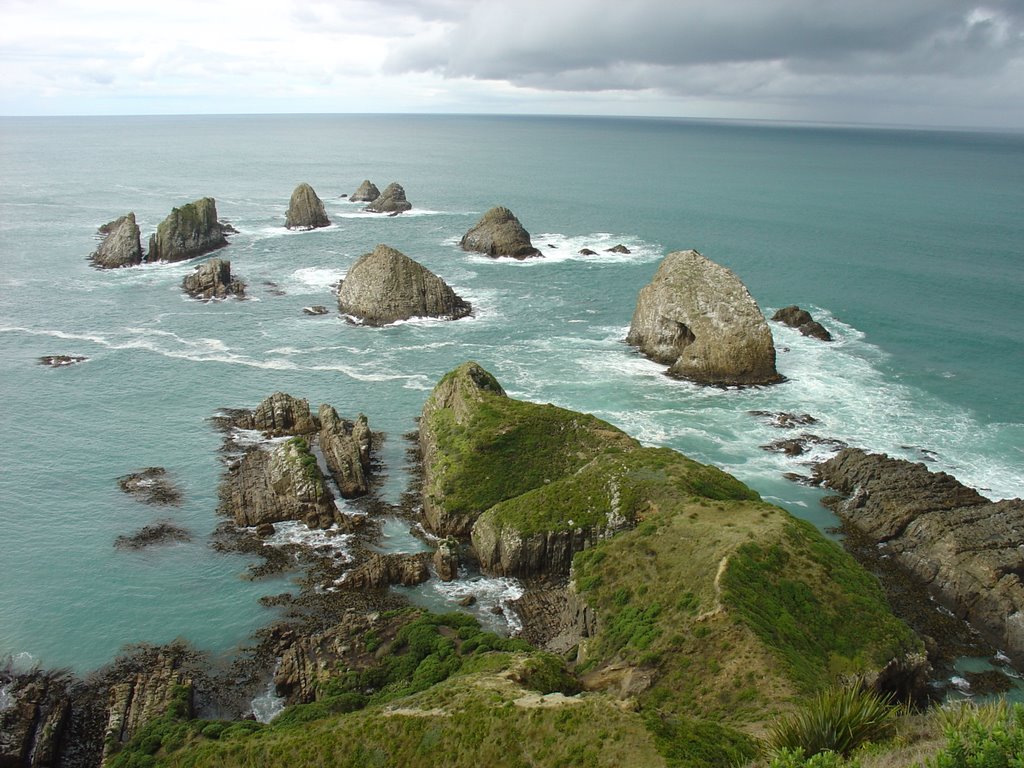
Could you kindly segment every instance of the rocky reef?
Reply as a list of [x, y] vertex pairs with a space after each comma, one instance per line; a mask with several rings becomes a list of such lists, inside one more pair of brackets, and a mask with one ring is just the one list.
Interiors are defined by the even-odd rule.
[[365, 211], [379, 213], [398, 214], [412, 209], [411, 203], [407, 200], [404, 188], [396, 182], [392, 182], [385, 188], [381, 194], [367, 205]]
[[164, 467], [148, 467], [119, 478], [118, 483], [121, 490], [146, 504], [165, 505], [180, 505], [182, 496], [180, 490], [172, 483]]
[[98, 228], [98, 233], [102, 238], [100, 245], [89, 257], [95, 267], [106, 269], [138, 265], [143, 261], [140, 233], [133, 211]]
[[348, 271], [338, 290], [338, 304], [342, 313], [349, 315], [368, 325], [380, 326], [415, 317], [430, 317], [446, 319], [458, 319], [471, 314], [471, 306], [454, 292], [441, 278], [401, 252], [381, 243], [370, 253], [359, 258]]
[[459, 246], [464, 250], [478, 252], [494, 257], [509, 257], [517, 259], [523, 259], [543, 256], [541, 252], [533, 246], [529, 234], [510, 210], [502, 206], [496, 206], [487, 211], [475, 225], [462, 236]]
[[848, 498], [833, 497], [825, 501], [842, 520], [873, 540], [914, 579], [922, 583], [940, 603], [980, 631], [983, 636], [1018, 662], [1024, 661], [1024, 552], [1021, 548], [1024, 525], [1024, 499], [992, 502], [946, 473], [931, 471], [924, 465], [848, 447], [815, 469], [816, 478]]
[[301, 183], [296, 187], [291, 196], [286, 215], [285, 228], [306, 230], [330, 226], [330, 221], [326, 213], [323, 202], [308, 183]]
[[353, 202], [372, 202], [380, 197], [380, 192], [376, 185], [367, 179], [363, 181], [357, 190], [349, 196], [349, 200]]
[[182, 288], [192, 298], [207, 301], [215, 299], [222, 299], [232, 296], [239, 298], [244, 298], [246, 286], [244, 282], [233, 277], [231, 271], [231, 262], [220, 258], [212, 258], [196, 266], [194, 271], [183, 279]]
[[48, 355], [40, 357], [38, 361], [40, 365], [56, 368], [68, 367], [74, 365], [84, 362], [88, 360], [87, 356], [77, 355], [70, 355], [62, 354], [60, 355]]
[[796, 328], [802, 335], [815, 338], [824, 341], [832, 341], [832, 337], [829, 331], [822, 326], [819, 322], [815, 321], [809, 312], [795, 305], [791, 305], [778, 310], [772, 317], [773, 321], [781, 322], [789, 327]]
[[215, 199], [209, 197], [205, 197], [174, 209], [158, 226], [157, 230], [150, 238], [148, 251], [145, 257], [145, 262], [175, 262], [193, 258], [228, 245], [226, 234], [231, 229], [218, 221]]
[[626, 341], [652, 360], [669, 366], [668, 375], [707, 385], [759, 385], [777, 383], [783, 379], [777, 371], [773, 338], [765, 318], [747, 289], [732, 271], [713, 262], [694, 250], [672, 252], [662, 261], [651, 283], [641, 290]]

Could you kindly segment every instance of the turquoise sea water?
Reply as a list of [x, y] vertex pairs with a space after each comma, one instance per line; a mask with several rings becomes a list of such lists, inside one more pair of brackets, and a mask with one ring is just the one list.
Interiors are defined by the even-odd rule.
[[[286, 585], [242, 580], [248, 560], [212, 551], [221, 439], [207, 420], [221, 407], [251, 407], [276, 389], [332, 405], [348, 417], [364, 411], [374, 429], [385, 431], [386, 499], [397, 502], [409, 469], [402, 439], [441, 374], [469, 358], [482, 363], [516, 396], [596, 413], [649, 444], [666, 445], [725, 468], [777, 503], [825, 527], [832, 522], [815, 491], [781, 478], [806, 466], [759, 446], [788, 435], [749, 413], [752, 409], [809, 413], [821, 420], [812, 432], [914, 460], [934, 455], [933, 465], [997, 498], [1024, 495], [1024, 136], [636, 119], [371, 116], [367, 115], [1, 119], [0, 130], [0, 656], [26, 653], [45, 665], [87, 670], [110, 659], [124, 643], [185, 637], [214, 652], [228, 652], [273, 615], [256, 601]], [[808, 308], [837, 338], [826, 345], [773, 324], [783, 385], [743, 390], [704, 389], [669, 379], [623, 343], [637, 295], [667, 251], [692, 247], [736, 271], [767, 314], [792, 302]], [[193, 262], [97, 272], [87, 262], [97, 226], [133, 209], [146, 239], [172, 207], [208, 195], [216, 198], [219, 214], [240, 230], [222, 254], [249, 285], [249, 300], [205, 304], [185, 299], [179, 285]], [[442, 276], [476, 307], [476, 318], [450, 323], [425, 321], [374, 330], [301, 313], [306, 304], [335, 305], [330, 289], [357, 257], [382, 242], [396, 247]], [[460, 252], [457, 239], [495, 203], [516, 212], [547, 257], [520, 264]], [[185, 494], [181, 508], [147, 507], [119, 492], [115, 478], [148, 465], [164, 465]], [[402, 183], [415, 210], [395, 218], [370, 216], [342, 198], [364, 180]], [[304, 180], [325, 200], [332, 227], [295, 234], [282, 229], [289, 194]], [[130, 553], [114, 550], [113, 539], [163, 517], [192, 530], [193, 542]], [[40, 355], [85, 354], [89, 362], [61, 370], [38, 366]], [[619, 242], [631, 248], [629, 256], [604, 252]], [[397, 529], [398, 546], [416, 546]]]

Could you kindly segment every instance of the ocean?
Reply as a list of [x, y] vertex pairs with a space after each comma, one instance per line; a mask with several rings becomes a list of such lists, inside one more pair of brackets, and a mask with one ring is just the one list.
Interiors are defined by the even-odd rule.
[[[495, 374], [512, 396], [594, 413], [648, 444], [668, 446], [732, 473], [774, 502], [826, 529], [836, 522], [819, 502], [823, 492], [783, 478], [826, 450], [792, 458], [760, 447], [788, 435], [750, 411], [808, 413], [820, 421], [809, 432], [928, 464], [997, 499], [1024, 495], [1024, 135], [663, 119], [535, 117], [293, 115], [0, 119], [0, 656], [83, 672], [111, 660], [125, 644], [185, 638], [214, 654], [228, 654], [277, 614], [257, 599], [293, 588], [287, 577], [255, 582], [242, 578], [251, 560], [211, 549], [223, 455], [211, 418], [222, 408], [252, 407], [277, 390], [332, 405], [347, 418], [363, 412], [385, 439], [383, 498], [396, 503], [409, 481], [408, 434], [434, 382], [458, 363], [473, 359]], [[672, 380], [623, 343], [638, 294], [667, 252], [693, 247], [739, 275], [767, 315], [790, 303], [807, 308], [836, 338], [827, 344], [772, 323], [783, 385], [720, 390]], [[215, 197], [219, 214], [239, 230], [221, 255], [248, 285], [248, 300], [201, 303], [184, 297], [180, 283], [195, 261], [100, 272], [89, 265], [97, 226], [134, 210], [145, 240], [171, 209], [203, 196]], [[331, 290], [355, 259], [379, 243], [391, 245], [433, 270], [475, 306], [475, 317], [454, 322], [412, 321], [385, 328], [358, 327], [339, 317]], [[501, 204], [513, 209], [546, 257], [522, 263], [461, 252], [457, 240], [489, 207]], [[153, 464], [165, 468], [185, 498], [179, 507], [148, 507], [118, 490], [117, 478]], [[344, 198], [364, 180], [402, 183], [414, 209], [396, 218], [369, 215]], [[311, 232], [287, 232], [283, 222], [291, 190], [308, 181], [324, 201], [333, 225]], [[114, 548], [115, 539], [164, 518], [191, 531], [192, 541], [128, 552]], [[423, 546], [394, 520], [382, 545], [399, 551]], [[413, 598], [452, 606], [463, 584], [445, 592], [428, 585]], [[87, 362], [55, 370], [37, 359], [54, 354], [85, 355]], [[492, 602], [515, 594], [516, 583], [491, 581]], [[332, 309], [326, 317], [307, 316], [301, 308], [319, 303]], [[629, 254], [606, 252], [621, 242]]]

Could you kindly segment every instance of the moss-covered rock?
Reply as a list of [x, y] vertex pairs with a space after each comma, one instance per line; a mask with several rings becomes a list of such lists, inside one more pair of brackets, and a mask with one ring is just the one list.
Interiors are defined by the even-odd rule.
[[226, 246], [228, 242], [225, 235], [226, 227], [219, 222], [217, 216], [216, 204], [213, 198], [205, 197], [174, 209], [159, 225], [155, 234], [151, 236], [145, 261], [150, 263], [163, 261], [172, 262], [189, 259]]

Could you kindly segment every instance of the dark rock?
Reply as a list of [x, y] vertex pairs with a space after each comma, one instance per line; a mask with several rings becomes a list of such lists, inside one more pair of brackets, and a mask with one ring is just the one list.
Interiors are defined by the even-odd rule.
[[242, 411], [235, 413], [232, 421], [234, 426], [242, 429], [259, 430], [269, 437], [304, 435], [318, 431], [319, 426], [311, 414], [307, 400], [297, 398], [282, 392], [276, 392], [264, 400], [252, 411]]
[[353, 202], [372, 202], [380, 197], [380, 191], [373, 183], [368, 180], [364, 180], [357, 190], [353, 194], [349, 196], [349, 200]]
[[751, 385], [776, 383], [782, 380], [776, 369], [773, 338], [765, 318], [747, 289], [733, 272], [709, 260], [694, 250], [670, 253], [662, 262], [651, 283], [641, 290], [626, 343], [636, 346], [650, 359], [669, 366], [668, 375], [708, 385]]
[[154, 524], [146, 526], [130, 536], [121, 535], [115, 540], [114, 547], [120, 549], [140, 549], [155, 545], [173, 543], [182, 543], [191, 541], [191, 535], [189, 531], [166, 521], [161, 521]]
[[65, 675], [34, 671], [13, 677], [8, 693], [15, 703], [8, 708], [0, 710], [0, 766], [18, 768], [22, 766], [43, 767], [60, 765], [72, 703], [71, 682]]
[[346, 573], [341, 585], [348, 589], [360, 590], [381, 589], [396, 584], [410, 586], [422, 583], [430, 578], [428, 563], [430, 557], [429, 553], [406, 554], [385, 554], [373, 553], [363, 562]]
[[275, 526], [271, 523], [264, 523], [256, 526], [256, 535], [262, 538], [267, 538], [274, 535], [276, 531]]
[[98, 228], [98, 232], [103, 238], [97, 249], [89, 257], [95, 267], [104, 269], [138, 265], [142, 263], [143, 257], [139, 228], [136, 222], [134, 212], [130, 213]]
[[989, 670], [978, 672], [964, 672], [960, 675], [967, 680], [972, 694], [978, 696], [990, 696], [1009, 692], [1014, 686], [1010, 678], [1004, 673], [998, 670]]
[[833, 341], [832, 337], [829, 331], [816, 321], [813, 321], [808, 323], [800, 325], [798, 329], [801, 334], [805, 336], [816, 338], [823, 341]]
[[769, 424], [774, 427], [785, 429], [791, 429], [801, 426], [807, 426], [819, 423], [819, 420], [809, 414], [796, 414], [784, 412], [774, 412], [759, 410], [751, 410], [750, 414], [762, 418]]
[[149, 263], [162, 261], [173, 262], [189, 259], [226, 246], [228, 242], [225, 236], [225, 227], [218, 221], [215, 202], [213, 198], [206, 197], [172, 210], [171, 214], [158, 226], [156, 233], [151, 236], [145, 261]]
[[460, 598], [455, 602], [460, 606], [463, 607], [470, 607], [476, 604], [477, 599], [474, 595], [470, 594]]
[[833, 451], [837, 451], [847, 446], [842, 440], [831, 438], [825, 438], [812, 434], [804, 433], [795, 438], [789, 438], [775, 441], [760, 447], [767, 451], [783, 453], [788, 456], [799, 456], [805, 454], [811, 446], [824, 447]]
[[832, 341], [831, 334], [806, 311], [795, 305], [791, 305], [778, 310], [773, 316], [771, 320], [781, 322], [790, 327], [798, 329], [803, 335], [813, 337], [825, 341]]
[[492, 257], [501, 257], [505, 256], [520, 259], [542, 256], [541, 252], [533, 247], [529, 234], [510, 210], [504, 207], [498, 206], [487, 211], [474, 227], [467, 231], [460, 241], [460, 247], [464, 250], [483, 253]]
[[58, 368], [74, 365], [88, 360], [87, 356], [71, 355], [52, 355], [39, 357], [39, 363], [46, 366]]
[[285, 226], [289, 229], [299, 229], [306, 230], [330, 226], [330, 221], [327, 215], [322, 201], [310, 185], [306, 183], [301, 183], [296, 187], [291, 196], [286, 216]]
[[431, 317], [445, 319], [457, 319], [471, 315], [471, 306], [459, 296], [438, 276], [397, 250], [381, 243], [374, 251], [359, 258], [349, 270], [338, 291], [338, 302], [341, 312], [352, 316], [369, 325], [379, 326], [415, 317]]
[[629, 254], [631, 253], [630, 249], [625, 246], [621, 244], [619, 244], [611, 248], [607, 249], [607, 252], [615, 253], [620, 254]]
[[316, 316], [329, 314], [328, 308], [322, 305], [315, 305], [313, 306], [303, 307], [303, 312], [308, 315]]
[[590, 256], [597, 255], [596, 252], [589, 248], [584, 248], [579, 251], [579, 255]]
[[177, 505], [181, 503], [181, 493], [168, 478], [165, 468], [160, 467], [149, 467], [117, 479], [121, 490], [133, 496], [142, 503], [165, 505]]
[[183, 280], [182, 286], [185, 292], [194, 298], [202, 300], [223, 299], [232, 295], [243, 299], [245, 291], [245, 282], [232, 278], [230, 261], [217, 258], [213, 258], [196, 266], [194, 272], [186, 276]]
[[370, 457], [372, 437], [365, 415], [359, 414], [354, 423], [340, 418], [334, 408], [326, 404], [321, 404], [319, 411], [320, 430], [319, 436], [320, 449], [343, 498], [353, 498], [366, 494], [369, 489], [368, 477], [370, 470]]
[[393, 182], [386, 187], [382, 193], [365, 208], [366, 211], [380, 213], [400, 213], [412, 209], [412, 205], [408, 202], [404, 188], [396, 182]]

